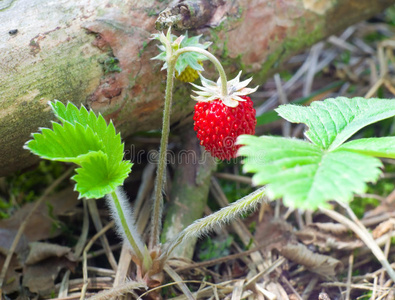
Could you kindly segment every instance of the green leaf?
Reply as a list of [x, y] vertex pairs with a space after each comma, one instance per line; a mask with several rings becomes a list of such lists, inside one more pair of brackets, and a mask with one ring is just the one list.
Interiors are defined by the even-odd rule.
[[64, 127], [57, 123], [53, 123], [53, 130], [46, 128], [41, 129], [41, 133], [32, 134], [34, 139], [28, 142], [25, 147], [35, 154], [43, 158], [50, 160], [68, 162], [73, 162], [78, 164], [85, 158], [83, 157], [93, 151], [98, 151], [103, 150], [104, 147], [102, 142], [96, 134], [88, 127], [85, 128], [79, 124], [73, 125], [65, 122]]
[[80, 110], [73, 104], [69, 102], [66, 107], [62, 102], [56, 100], [53, 102], [49, 102], [49, 106], [50, 105], [55, 115], [62, 123], [67, 122], [74, 124], [78, 123], [86, 125], [90, 122], [94, 122], [96, 117], [91, 110], [91, 117], [89, 120], [89, 113], [83, 105]]
[[33, 139], [26, 143], [25, 148], [38, 155], [46, 159], [68, 162], [74, 162], [82, 167], [76, 170], [78, 174], [73, 177], [76, 181], [76, 190], [80, 192], [80, 197], [97, 198], [103, 197], [107, 193], [112, 192], [117, 186], [121, 185], [130, 171], [132, 164], [128, 161], [123, 161], [124, 152], [124, 145], [121, 141], [120, 134], [116, 134], [115, 127], [111, 121], [108, 125], [100, 113], [97, 117], [92, 110], [88, 112], [84, 106], [79, 109], [72, 103], [65, 105], [58, 101], [50, 103], [56, 117], [64, 124], [53, 123], [53, 130], [46, 128], [41, 129], [41, 133], [37, 133], [33, 134]]
[[[186, 69], [187, 65], [188, 66], [197, 71], [203, 71], [204, 69], [199, 62], [207, 60], [206, 56], [202, 54], [194, 52], [188, 52], [180, 55], [176, 62], [175, 68], [179, 75]], [[196, 47], [202, 49], [207, 49], [211, 44], [211, 42], [200, 43], [199, 40], [201, 37], [201, 35], [188, 38], [188, 32], [186, 32], [179, 46], [174, 50], [179, 49], [186, 47]], [[152, 59], [156, 59], [165, 61], [162, 70], [167, 68], [166, 58], [167, 60], [166, 51], [166, 47], [162, 45], [158, 47], [161, 53]], [[174, 35], [171, 35], [171, 43], [173, 43], [178, 37]], [[158, 34], [153, 36], [154, 39], [160, 40], [161, 36], [162, 35]]]
[[283, 105], [276, 109], [280, 116], [293, 123], [305, 123], [310, 129], [304, 134], [311, 142], [325, 149], [334, 150], [359, 130], [368, 125], [387, 118], [395, 116], [395, 101], [390, 100], [355, 98], [350, 99], [343, 97], [339, 97], [320, 101], [313, 102], [309, 107], [304, 107], [293, 105]]
[[246, 156], [244, 163], [244, 172], [254, 172], [253, 181], [256, 185], [267, 184], [267, 195], [273, 199], [282, 197], [285, 205], [293, 207], [313, 210], [327, 205], [325, 201], [332, 200], [347, 202], [351, 200], [353, 193], [363, 193], [367, 187], [366, 182], [375, 182], [381, 173], [380, 169], [382, 165], [379, 159], [345, 149], [340, 149], [331, 152], [321, 149], [316, 145], [304, 141], [279, 137], [258, 137], [247, 135], [239, 136], [237, 143], [246, 146], [240, 147], [238, 155]]
[[103, 145], [103, 150], [109, 157], [109, 161], [115, 163], [123, 159], [123, 152], [124, 148], [119, 134], [117, 135], [113, 124], [111, 121], [108, 126], [102, 115], [96, 116], [93, 111], [88, 112], [83, 105], [80, 110], [73, 104], [69, 102], [66, 107], [61, 101], [56, 101], [50, 104], [57, 118], [64, 123], [68, 122], [75, 125], [78, 124], [85, 127], [89, 127], [99, 138]]
[[256, 185], [266, 184], [268, 196], [272, 198], [283, 198], [284, 204], [298, 208], [313, 209], [327, 205], [327, 201], [334, 200], [342, 202], [347, 202], [351, 200], [354, 193], [362, 193], [366, 191], [367, 182], [375, 182], [381, 173], [382, 162], [376, 157], [395, 158], [395, 137], [370, 138], [355, 140], [343, 143], [359, 130], [368, 125], [395, 115], [395, 101], [389, 100], [355, 98], [350, 99], [341, 97], [333, 99], [328, 99], [322, 102], [314, 102], [308, 108], [294, 105], [285, 105], [278, 108], [277, 112], [283, 117], [292, 122], [308, 124], [309, 129], [305, 134], [311, 142], [280, 137], [257, 137], [245, 135], [238, 138], [237, 143], [243, 145], [237, 154], [246, 156], [244, 163], [244, 171], [255, 173], [253, 180]]
[[355, 140], [348, 142], [344, 144], [337, 149], [341, 150], [342, 149], [371, 156], [386, 158], [395, 158], [395, 137], [384, 137], [380, 138], [367, 138]]
[[180, 74], [185, 70], [188, 65], [188, 63], [184, 58], [183, 60], [183, 56], [187, 53], [185, 53], [181, 55], [180, 56], [178, 59], [176, 65], [175, 63], [175, 68], [178, 73], [179, 74]]
[[184, 53], [186, 54], [185, 59], [188, 65], [193, 69], [198, 71], [202, 71], [205, 69], [199, 63], [197, 59], [196, 59], [194, 55], [187, 55], [190, 53]]
[[102, 152], [95, 152], [95, 154], [90, 156], [81, 163], [81, 168], [76, 169], [77, 174], [71, 178], [76, 181], [76, 185], [75, 190], [80, 193], [79, 198], [85, 197], [94, 199], [101, 198], [115, 190], [117, 186], [122, 185], [125, 177], [126, 178], [131, 170], [131, 164], [126, 161], [122, 161], [115, 165], [109, 163], [108, 156]]

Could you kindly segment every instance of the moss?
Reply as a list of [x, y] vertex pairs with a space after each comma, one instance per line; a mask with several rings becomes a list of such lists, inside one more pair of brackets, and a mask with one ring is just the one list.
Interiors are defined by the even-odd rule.
[[55, 52], [48, 52], [44, 49], [49, 49], [49, 46], [58, 41], [51, 40], [53, 35], [49, 34], [43, 43], [47, 43], [40, 51], [40, 62], [36, 64], [22, 65], [18, 68], [18, 73], [12, 72], [6, 73], [2, 78], [2, 91], [0, 107], [0, 121], [1, 133], [0, 142], [2, 146], [0, 156], [7, 158], [0, 162], [0, 175], [9, 173], [32, 164], [38, 159], [31, 157], [28, 152], [22, 149], [23, 144], [28, 140], [31, 132], [36, 132], [38, 127], [48, 126], [52, 115], [46, 103], [50, 100], [57, 99], [64, 101], [68, 100], [78, 104], [84, 102], [86, 98], [96, 87], [99, 83], [102, 70], [97, 60], [101, 52], [92, 47], [85, 47], [92, 42], [94, 37], [89, 35], [82, 35], [77, 39], [73, 39], [68, 43]]
[[142, 47], [139, 51], [138, 56], [140, 59], [143, 53], [147, 47], [148, 44], [147, 41], [143, 41]]
[[107, 57], [105, 59], [100, 61], [100, 62], [102, 65], [103, 70], [104, 74], [106, 74], [116, 72], [121, 72], [122, 70], [119, 65], [119, 61], [118, 58], [114, 57], [112, 53], [109, 53]]
[[307, 26], [307, 22], [308, 21], [304, 20], [305, 24], [299, 24], [297, 28], [297, 32], [288, 35], [289, 38], [285, 40], [283, 44], [283, 48], [285, 49], [285, 53], [287, 54], [303, 49], [312, 45], [323, 38], [324, 38], [325, 34], [324, 23], [318, 20], [309, 21], [310, 24], [315, 24], [310, 33], [311, 34], [306, 34], [307, 31], [305, 26]]
[[[39, 166], [35, 169], [26, 173], [18, 172], [5, 178], [5, 183], [4, 183], [8, 193], [4, 198], [0, 196], [0, 219], [9, 217], [14, 211], [26, 203], [32, 202], [36, 200], [50, 184], [64, 172], [65, 172], [65, 165], [58, 162], [44, 160], [39, 162]], [[63, 183], [58, 190], [65, 187]]]

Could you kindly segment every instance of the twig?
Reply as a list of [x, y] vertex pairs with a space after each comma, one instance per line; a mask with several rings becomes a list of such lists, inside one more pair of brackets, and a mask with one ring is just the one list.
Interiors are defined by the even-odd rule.
[[[276, 87], [279, 97], [279, 102], [283, 105], [287, 104], [288, 102], [287, 96], [282, 86], [280, 75], [278, 73], [274, 75], [274, 78]], [[283, 120], [282, 123], [282, 132], [284, 137], [289, 137], [291, 132], [291, 125], [289, 121]]]
[[245, 279], [243, 279], [239, 281], [235, 284], [235, 287], [232, 293], [232, 297], [231, 300], [240, 300], [242, 296], [243, 291], [243, 287]]
[[377, 276], [374, 278], [373, 285], [373, 290], [371, 298], [369, 299], [374, 300], [376, 299], [376, 294], [378, 289], [377, 284], [378, 279]]
[[166, 265], [164, 267], [164, 271], [175, 281], [182, 291], [187, 298], [187, 299], [191, 300], [195, 300], [195, 298], [192, 294], [188, 288], [182, 280], [182, 279], [170, 266]]
[[176, 268], [175, 271], [178, 273], [185, 270], [201, 268], [219, 264], [220, 263], [228, 261], [237, 259], [243, 257], [260, 250], [267, 248], [271, 243], [275, 243], [280, 241], [284, 239], [286, 237], [281, 236], [281, 237], [272, 240], [267, 243], [260, 245], [249, 250], [219, 258], [192, 264], [188, 266]]
[[347, 285], [346, 296], [346, 300], [350, 300], [351, 284], [352, 274], [353, 266], [354, 256], [352, 252], [349, 257], [349, 262], [347, 278]]
[[153, 182], [154, 172], [156, 168], [156, 164], [147, 164], [143, 171], [141, 180], [141, 184], [140, 184], [137, 196], [134, 202], [134, 208], [133, 206], [134, 213], [135, 213], [137, 217], [142, 209], [142, 205], [146, 202], [144, 201], [146, 198], [148, 193], [149, 194], [152, 190], [153, 186]]
[[[324, 44], [324, 43], [320, 42], [312, 47], [311, 50], [311, 57], [309, 60], [309, 68], [306, 75], [306, 78], [303, 89], [303, 95], [304, 97], [308, 96], [311, 92], [314, 80], [314, 77], [317, 72], [317, 65], [319, 56], [323, 48]], [[339, 39], [340, 40], [344, 42], [343, 40]]]
[[83, 286], [82, 288], [80, 300], [81, 300], [85, 299], [85, 295], [87, 287], [89, 283], [87, 268], [87, 253], [95, 241], [99, 238], [108, 230], [114, 226], [114, 221], [113, 221], [109, 223], [98, 232], [94, 235], [85, 247], [83, 253]]
[[299, 300], [303, 300], [303, 299], [298, 292], [299, 291], [296, 291], [292, 284], [289, 281], [285, 276], [281, 276], [280, 278], [283, 283], [290, 289], [295, 297], [296, 298]]
[[[94, 199], [89, 199], [87, 200], [90, 214], [95, 228], [97, 232], [101, 231], [103, 227], [98, 210], [96, 200]], [[104, 235], [99, 237], [101, 238], [100, 239], [104, 250], [110, 264], [114, 271], [118, 270], [117, 269], [117, 263], [113, 254], [110, 247], [107, 237]]]
[[[288, 92], [292, 91], [291, 87], [296, 87], [296, 84], [301, 77], [307, 72], [309, 65], [309, 57], [298, 70], [292, 77], [292, 78], [283, 85], [283, 89]], [[317, 72], [321, 71], [325, 67], [333, 60], [335, 59], [339, 52], [335, 50], [327, 51], [328, 53], [324, 59], [317, 64], [316, 71]], [[278, 98], [278, 93], [275, 94], [265, 101], [266, 102], [256, 109], [257, 116], [262, 114], [275, 104]], [[355, 32], [356, 28], [355, 26], [348, 27], [341, 35], [339, 39], [346, 40]]]
[[75, 167], [71, 167], [60, 177], [53, 182], [44, 192], [42, 196], [38, 199], [33, 207], [27, 215], [21, 224], [16, 234], [12, 244], [8, 252], [0, 274], [0, 295], [2, 295], [2, 289], [4, 282], [5, 277], [13, 254], [26, 227], [32, 215], [43, 202], [47, 197], [64, 179], [68, 177], [74, 168]]
[[[395, 273], [385, 256], [381, 249], [377, 244], [369, 233], [363, 225], [363, 224], [358, 221], [358, 223], [354, 222], [335, 211], [323, 208], [320, 208], [321, 211], [328, 216], [333, 219], [340, 223], [345, 225], [349, 228], [356, 234], [360, 237], [360, 238], [372, 252], [386, 270], [391, 279], [395, 282]], [[354, 213], [352, 211], [347, 205], [342, 205], [345, 207], [351, 218], [358, 220]]]
[[125, 293], [129, 293], [133, 294], [137, 299], [138, 296], [132, 291], [135, 289], [143, 289], [141, 288], [147, 289], [147, 287], [144, 283], [133, 281], [129, 281], [124, 284], [118, 287], [105, 291], [99, 293], [87, 299], [94, 300], [115, 299], [115, 297], [124, 295]]
[[313, 291], [315, 287], [318, 282], [318, 277], [314, 276], [309, 282], [302, 294], [302, 299], [305, 300], [309, 299], [309, 297]]
[[214, 173], [214, 175], [218, 178], [235, 181], [238, 182], [247, 184], [252, 185], [252, 180], [251, 178], [246, 176], [236, 175], [228, 173]]
[[[266, 299], [267, 298], [269, 300], [276, 300], [277, 298], [275, 294], [265, 289], [261, 286], [259, 284], [255, 284], [254, 288], [255, 287], [265, 298], [262, 298], [262, 296], [256, 300]], [[259, 294], [258, 295], [259, 297]]]
[[[77, 261], [79, 257], [80, 257], [87, 239], [89, 228], [89, 217], [87, 205], [87, 200], [83, 198], [83, 222], [81, 234], [77, 243], [75, 247], [74, 254], [74, 255]], [[58, 298], [62, 298], [67, 297], [68, 291], [68, 286], [69, 278], [71, 271], [67, 270], [62, 280], [62, 283], [60, 289], [59, 288]]]
[[373, 85], [365, 95], [364, 97], [367, 98], [371, 98], [377, 91], [384, 82], [384, 78], [382, 77], [380, 77], [378, 81]]
[[132, 254], [129, 247], [125, 244], [127, 243], [123, 243], [121, 253], [120, 255], [118, 268], [116, 274], [113, 285], [114, 288], [119, 286], [124, 283], [127, 276], [130, 265], [130, 263], [132, 260]]
[[247, 287], [254, 283], [262, 276], [266, 274], [270, 273], [283, 264], [286, 260], [284, 257], [281, 257], [278, 259], [269, 266], [269, 267], [262, 271], [257, 274], [251, 278], [250, 278], [246, 284]]
[[[231, 281], [222, 282], [221, 284], [217, 284], [204, 281], [204, 284], [211, 286], [209, 287], [199, 291], [199, 296], [201, 297], [205, 297], [213, 294], [213, 291], [211, 291], [212, 288], [217, 286], [221, 286], [227, 293], [227, 291], [231, 292], [234, 288], [228, 288], [224, 286], [227, 285], [233, 282], [235, 282], [235, 280], [229, 280]], [[145, 292], [139, 296], [138, 300], [144, 299], [143, 298], [143, 297], [150, 293], [160, 289], [178, 284], [178, 282], [170, 282], [172, 283], [165, 284], [151, 289]], [[194, 280], [184, 280], [181, 282], [188, 283], [202, 284], [202, 281]], [[177, 298], [170, 298], [173, 299], [177, 299], [180, 297], [175, 297]], [[207, 293], [208, 288], [209, 289], [209, 293]], [[196, 293], [197, 292], [193, 293], [196, 294]]]

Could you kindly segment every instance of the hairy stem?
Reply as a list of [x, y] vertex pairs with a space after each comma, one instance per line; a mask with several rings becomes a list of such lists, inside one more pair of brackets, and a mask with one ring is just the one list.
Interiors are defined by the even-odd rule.
[[221, 81], [221, 93], [224, 97], [228, 95], [227, 86], [227, 79], [225, 71], [221, 63], [220, 62], [216, 57], [206, 50], [196, 47], [185, 47], [176, 51], [173, 56], [174, 56], [176, 60], [182, 53], [191, 52], [196, 52], [204, 55], [214, 64], [216, 68], [219, 73]]
[[154, 205], [152, 213], [152, 224], [150, 241], [149, 246], [150, 250], [154, 248], [158, 245], [160, 236], [161, 216], [162, 213], [163, 199], [162, 191], [164, 184], [166, 165], [166, 156], [168, 143], [168, 139], [170, 128], [170, 113], [172, 101], [172, 94], [174, 82], [175, 63], [177, 58], [171, 57], [168, 59], [167, 78], [165, 97], [165, 102], [163, 116], [162, 134], [161, 139], [158, 165], [155, 185], [154, 196]]
[[154, 194], [154, 202], [152, 214], [152, 220], [151, 235], [149, 244], [149, 248], [153, 249], [158, 245], [160, 240], [161, 214], [162, 214], [163, 198], [162, 192], [165, 178], [166, 162], [166, 157], [170, 124], [170, 113], [172, 101], [172, 94], [174, 82], [175, 65], [178, 58], [182, 53], [191, 52], [195, 52], [203, 54], [214, 64], [218, 71], [221, 79], [221, 91], [223, 96], [228, 96], [227, 85], [227, 78], [223, 67], [217, 58], [209, 52], [203, 49], [196, 47], [185, 47], [174, 52], [169, 41], [165, 39], [161, 42], [165, 43], [167, 54], [167, 77], [165, 97], [165, 102], [163, 116], [162, 135], [160, 145], [159, 157]]
[[207, 233], [215, 227], [229, 222], [250, 210], [254, 209], [262, 200], [264, 196], [265, 192], [265, 188], [263, 187], [237, 201], [206, 217], [201, 219], [197, 220], [186, 228], [175, 238], [166, 245], [163, 251], [162, 255], [162, 259], [166, 260], [177, 246], [190, 238], [199, 237]]
[[115, 206], [117, 214], [118, 214], [119, 220], [124, 232], [126, 237], [130, 244], [133, 250], [133, 251], [140, 261], [142, 262], [144, 261], [144, 257], [143, 253], [135, 239], [128, 225], [128, 223], [126, 219], [118, 196], [116, 190], [112, 192], [111, 193], [111, 197]]

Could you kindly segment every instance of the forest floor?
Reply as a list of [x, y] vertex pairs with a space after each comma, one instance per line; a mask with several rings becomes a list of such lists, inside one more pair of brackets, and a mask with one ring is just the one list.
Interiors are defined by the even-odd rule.
[[[191, 299], [181, 289], [186, 285], [196, 299], [306, 299], [334, 300], [341, 299], [395, 299], [394, 284], [370, 250], [349, 228], [346, 222], [338, 222], [323, 213], [305, 212], [285, 208], [280, 201], [264, 202], [255, 212], [216, 231], [196, 243], [193, 260], [178, 258], [171, 259], [162, 286], [147, 292], [134, 290], [145, 299], [161, 296], [165, 299]], [[3, 267], [0, 277], [6, 299], [48, 298], [59, 299], [79, 299], [82, 292], [88, 297], [105, 290], [122, 285], [125, 279], [133, 277], [133, 268], [127, 248], [123, 248], [114, 230], [114, 224], [110, 219], [104, 202], [100, 199], [94, 204], [78, 200], [70, 177], [71, 171], [68, 165], [42, 161], [37, 168], [28, 172], [0, 179], [0, 263]], [[257, 135], [267, 134], [303, 138], [304, 125], [292, 125], [279, 119], [273, 111], [279, 104], [296, 102], [302, 104], [338, 96], [395, 98], [395, 9], [391, 8], [384, 13], [368, 21], [357, 24], [293, 57], [284, 66], [281, 72], [266, 81], [252, 97], [258, 116]], [[391, 263], [395, 256], [395, 160], [384, 160], [384, 174], [377, 184], [369, 186], [367, 194], [357, 195], [350, 206], [359, 218], [358, 225], [368, 229]], [[228, 163], [220, 163], [211, 181], [209, 197], [205, 212], [210, 213], [240, 198], [254, 190], [250, 176], [241, 172], [241, 159]], [[152, 186], [155, 174], [153, 165], [144, 160], [133, 168], [133, 176], [125, 182], [125, 188], [131, 200], [140, 204], [141, 231], [147, 232]], [[395, 134], [395, 120], [387, 120], [364, 129], [360, 136], [387, 136]], [[141, 149], [154, 149], [159, 147], [159, 135], [151, 133], [132, 137], [128, 142], [137, 143]], [[173, 166], [169, 165], [167, 185], [171, 194]], [[9, 265], [3, 268], [7, 253], [13, 253]], [[342, 207], [333, 206], [347, 218], [347, 213]], [[177, 148], [178, 138], [173, 136], [173, 143]], [[122, 297], [134, 299], [133, 293]], [[85, 270], [89, 280], [83, 280]]]

